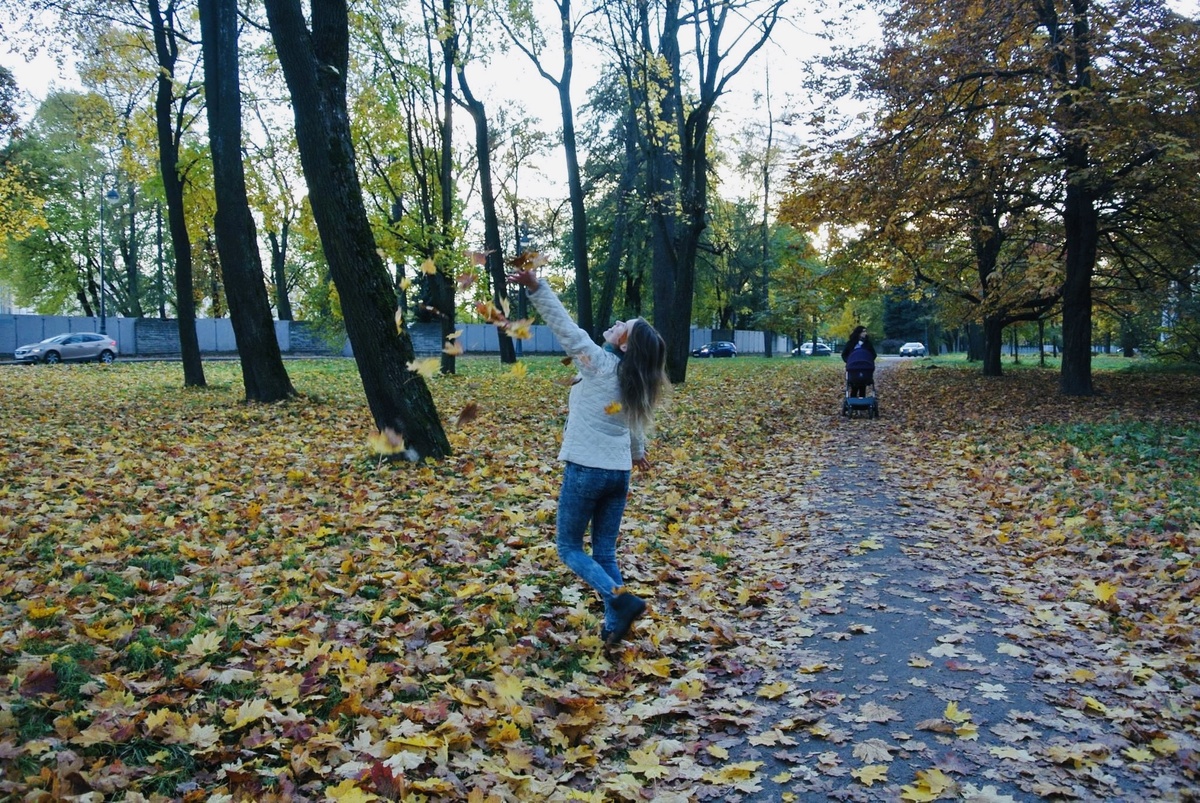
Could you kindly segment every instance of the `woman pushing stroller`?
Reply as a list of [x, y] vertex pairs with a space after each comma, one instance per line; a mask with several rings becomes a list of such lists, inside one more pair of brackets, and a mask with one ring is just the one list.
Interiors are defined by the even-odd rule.
[[867, 387], [873, 385], [873, 375], [875, 364], [876, 352], [865, 327], [860, 325], [853, 330], [842, 351], [842, 359], [846, 363], [848, 396], [855, 398], [865, 398]]

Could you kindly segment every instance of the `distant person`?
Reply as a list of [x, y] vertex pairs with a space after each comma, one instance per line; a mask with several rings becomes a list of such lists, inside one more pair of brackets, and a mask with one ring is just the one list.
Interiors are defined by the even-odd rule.
[[[615, 322], [604, 334], [605, 347], [598, 346], [571, 318], [552, 289], [530, 268], [507, 278], [528, 290], [528, 295], [580, 372], [570, 391], [567, 419], [558, 458], [565, 463], [557, 510], [556, 550], [564, 563], [602, 596], [605, 614], [600, 637], [608, 648], [624, 639], [635, 621], [645, 613], [646, 602], [625, 590], [616, 555], [620, 525], [626, 503], [632, 467], [649, 470], [644, 440], [667, 383], [665, 372], [665, 343], [657, 331], [643, 318]], [[591, 554], [584, 549], [583, 539], [591, 524]]]
[[853, 330], [842, 351], [842, 359], [846, 364], [848, 388], [852, 397], [863, 398], [869, 385], [873, 384], [873, 374], [875, 365], [876, 351], [864, 326], [859, 325]]

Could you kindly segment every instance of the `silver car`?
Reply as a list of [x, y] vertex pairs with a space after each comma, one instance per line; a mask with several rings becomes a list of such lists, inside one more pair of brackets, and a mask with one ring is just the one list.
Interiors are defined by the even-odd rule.
[[37, 343], [20, 346], [14, 353], [14, 358], [17, 362], [30, 363], [42, 362], [52, 364], [70, 361], [97, 361], [107, 364], [112, 363], [119, 352], [116, 341], [107, 335], [95, 333], [82, 332], [62, 334], [45, 339]]

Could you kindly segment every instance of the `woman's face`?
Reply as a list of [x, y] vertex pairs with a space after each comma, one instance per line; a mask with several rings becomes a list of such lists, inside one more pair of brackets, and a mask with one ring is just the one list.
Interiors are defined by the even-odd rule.
[[603, 333], [604, 340], [615, 348], [626, 349], [629, 334], [632, 330], [637, 319], [631, 319], [627, 321], [617, 321]]

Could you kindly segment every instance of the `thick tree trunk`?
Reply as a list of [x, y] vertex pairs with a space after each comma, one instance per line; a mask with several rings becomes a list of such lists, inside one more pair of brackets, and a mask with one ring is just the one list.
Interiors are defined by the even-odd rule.
[[983, 330], [982, 359], [983, 363], [982, 372], [983, 376], [1002, 376], [1003, 321], [998, 317], [989, 317], [984, 319]]
[[1066, 274], [1062, 294], [1063, 342], [1060, 381], [1060, 390], [1063, 394], [1073, 396], [1093, 395], [1091, 368], [1092, 331], [1092, 277], [1094, 270], [1098, 237], [1098, 219], [1093, 198], [1081, 187], [1068, 185], [1063, 219], [1066, 225]]
[[216, 207], [214, 229], [236, 343], [238, 350], [247, 401], [271, 403], [296, 395], [285, 368], [274, 327], [259, 254], [255, 225], [248, 203], [241, 153], [241, 122], [237, 0], [200, 0], [199, 6], [210, 148], [213, 160]]
[[1088, 0], [1070, 0], [1070, 38], [1066, 37], [1054, 0], [1042, 0], [1037, 7], [1040, 18], [1047, 31], [1050, 73], [1056, 82], [1055, 91], [1058, 97], [1055, 124], [1063, 141], [1066, 190], [1063, 213], [1066, 247], [1065, 277], [1062, 294], [1063, 341], [1060, 390], [1064, 395], [1083, 396], [1092, 395], [1091, 358], [1092, 283], [1099, 236], [1098, 216], [1086, 131], [1089, 115], [1085, 103], [1092, 103], [1091, 41]]
[[193, 292], [193, 274], [192, 251], [184, 208], [183, 185], [178, 173], [178, 146], [173, 105], [173, 78], [177, 49], [161, 11], [158, 0], [148, 0], [157, 58], [160, 70], [157, 80], [155, 103], [156, 130], [159, 146], [160, 169], [168, 212], [168, 224], [175, 261], [175, 291], [184, 381], [185, 387], [205, 387], [206, 383], [196, 329], [195, 302]]
[[407, 367], [414, 357], [410, 337], [394, 322], [395, 289], [376, 248], [363, 203], [360, 183], [357, 177], [346, 103], [346, 74], [348, 63], [348, 12], [345, 0], [312, 0], [310, 32], [300, 0], [265, 0], [271, 32], [291, 96], [301, 160], [323, 248], [340, 298], [347, 330], [376, 427], [398, 433], [419, 457], [442, 458], [451, 451], [428, 388], [421, 376]]

